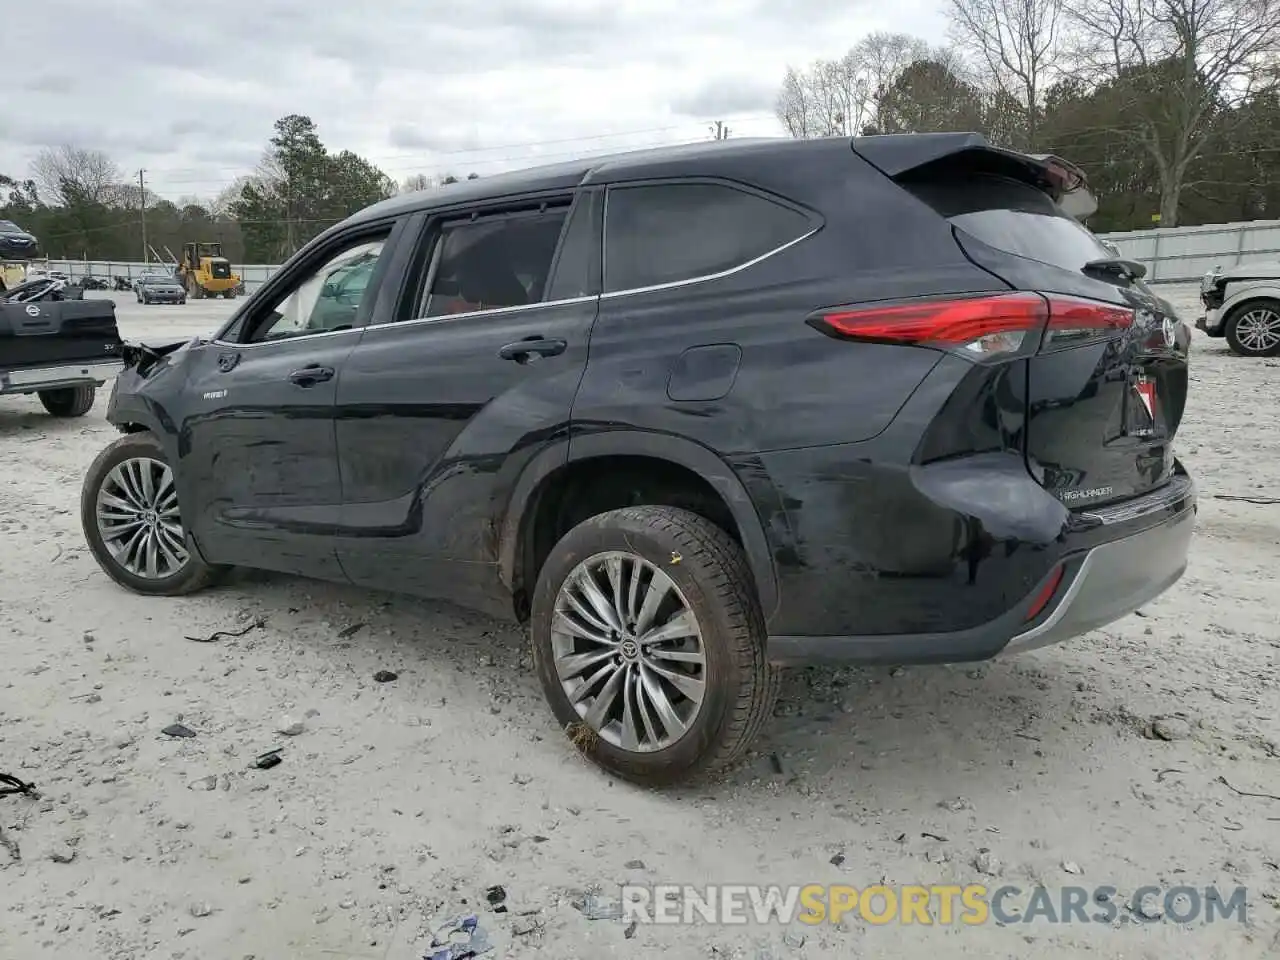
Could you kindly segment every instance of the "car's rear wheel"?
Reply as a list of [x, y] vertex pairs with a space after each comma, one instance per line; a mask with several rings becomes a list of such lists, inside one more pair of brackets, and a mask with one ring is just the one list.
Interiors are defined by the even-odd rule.
[[53, 416], [61, 418], [73, 418], [83, 416], [92, 409], [96, 396], [96, 387], [90, 384], [80, 386], [41, 391], [37, 394], [46, 411]]
[[134, 433], [118, 439], [101, 452], [86, 472], [81, 499], [81, 521], [86, 540], [100, 566], [114, 581], [140, 594], [173, 596], [195, 592], [213, 583], [222, 569], [204, 563], [190, 549], [185, 532], [173, 474], [160, 444], [151, 433]]
[[1231, 351], [1243, 356], [1266, 357], [1280, 355], [1280, 301], [1273, 299], [1257, 299], [1245, 303], [1236, 308], [1225, 323], [1225, 335]]
[[541, 570], [532, 604], [531, 633], [535, 666], [553, 712], [579, 750], [604, 769], [640, 784], [661, 785], [721, 772], [742, 757], [773, 708], [780, 674], [765, 659], [765, 628], [750, 571], [741, 549], [723, 529], [689, 510], [641, 505], [600, 514], [574, 527], [553, 548]]

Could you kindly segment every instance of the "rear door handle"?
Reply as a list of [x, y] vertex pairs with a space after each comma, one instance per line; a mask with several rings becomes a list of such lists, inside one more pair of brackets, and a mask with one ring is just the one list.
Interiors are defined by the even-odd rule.
[[311, 364], [291, 372], [287, 378], [293, 383], [301, 387], [309, 387], [319, 383], [331, 380], [335, 373], [334, 369], [316, 364]]
[[505, 345], [499, 351], [499, 356], [504, 359], [513, 360], [519, 363], [526, 363], [534, 357], [547, 357], [559, 355], [564, 352], [567, 347], [567, 342], [562, 339], [549, 339], [538, 336], [533, 336], [516, 342]]

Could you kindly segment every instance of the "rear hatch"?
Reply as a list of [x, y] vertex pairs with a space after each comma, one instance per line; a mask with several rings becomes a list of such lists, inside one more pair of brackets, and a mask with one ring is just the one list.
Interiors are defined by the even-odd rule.
[[[1183, 416], [1188, 382], [1187, 353], [1189, 334], [1172, 307], [1141, 280], [1142, 267], [1117, 257], [1052, 196], [1054, 187], [1007, 164], [984, 161], [981, 150], [936, 161], [893, 179], [949, 221], [958, 243], [972, 261], [1017, 290], [1048, 294], [1050, 317], [1039, 350], [1027, 360], [1027, 396], [1024, 453], [1030, 474], [1069, 507], [1093, 506], [1142, 494], [1168, 481], [1174, 469], [1172, 443]], [[1073, 309], [1082, 320], [1075, 324], [1068, 315]]]
[[0, 368], [7, 370], [58, 365], [64, 363], [103, 362], [119, 358], [121, 345], [113, 302], [102, 298], [58, 301], [45, 300], [32, 303], [11, 303], [0, 300]]

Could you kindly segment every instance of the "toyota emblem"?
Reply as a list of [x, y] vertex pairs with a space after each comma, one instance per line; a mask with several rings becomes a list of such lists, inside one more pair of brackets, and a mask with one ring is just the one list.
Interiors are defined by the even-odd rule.
[[32, 317], [36, 317], [40, 315], [40, 308], [33, 304], [25, 307], [25, 312]]

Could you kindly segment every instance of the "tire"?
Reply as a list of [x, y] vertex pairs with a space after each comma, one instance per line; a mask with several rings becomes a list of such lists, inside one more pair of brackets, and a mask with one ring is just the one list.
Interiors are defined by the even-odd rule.
[[185, 295], [177, 301], [179, 305], [186, 305], [187, 299]]
[[96, 396], [96, 386], [88, 384], [80, 386], [49, 390], [38, 391], [38, 397], [48, 413], [57, 418], [74, 418], [84, 416], [92, 409]]
[[235, 293], [234, 289], [229, 289], [224, 292], [224, 299], [230, 300], [235, 298]]
[[1244, 302], [1234, 309], [1224, 324], [1225, 337], [1232, 352], [1245, 357], [1271, 357], [1280, 355], [1280, 299], [1260, 298]]
[[[136, 593], [155, 596], [175, 596], [193, 593], [210, 586], [225, 569], [204, 563], [191, 549], [184, 532], [181, 538], [183, 558], [173, 547], [173, 539], [166, 540], [162, 550], [158, 538], [155, 552], [155, 575], [146, 575], [145, 555], [140, 549], [134, 553], [144, 561], [134, 564], [136, 572], [119, 559], [108, 543], [98, 516], [98, 497], [104, 486], [121, 500], [120, 474], [112, 473], [122, 465], [133, 460], [132, 470], [144, 466], [153, 471], [153, 478], [168, 469], [166, 455], [153, 434], [142, 432], [127, 435], [113, 442], [100, 453], [86, 472], [81, 495], [81, 515], [82, 529], [90, 549], [103, 571], [117, 583]], [[152, 481], [161, 505], [176, 501], [176, 492], [169, 495], [162, 476]], [[113, 515], [124, 516], [124, 511], [106, 506]], [[172, 564], [165, 557], [165, 549], [169, 556], [182, 562]], [[119, 544], [126, 537], [122, 536], [112, 541]], [[181, 531], [179, 512], [175, 521]]]
[[[725, 531], [693, 512], [665, 506], [638, 506], [602, 513], [574, 527], [553, 547], [539, 575], [532, 603], [530, 630], [534, 664], [553, 713], [577, 748], [597, 765], [621, 778], [644, 785], [657, 786], [704, 778], [726, 770], [741, 759], [771, 713], [782, 674], [765, 660], [765, 628], [751, 572], [740, 548]], [[666, 605], [683, 602], [701, 634], [701, 698], [698, 706], [680, 696], [674, 684], [662, 683], [667, 705], [685, 711], [686, 731], [668, 744], [653, 738], [661, 719], [653, 698], [646, 695], [652, 728], [637, 719], [631, 726], [649, 744], [623, 740], [624, 717], [617, 697], [603, 724], [594, 724], [587, 706], [581, 715], [562, 684], [556, 656], [608, 648], [553, 629], [558, 605], [567, 580], [604, 553], [625, 557], [623, 571], [636, 571], [636, 559], [666, 576], [674, 587], [653, 621], [660, 625], [670, 617]], [[640, 712], [638, 687], [655, 682], [654, 662], [669, 673], [695, 667], [669, 658], [678, 651], [688, 660], [691, 637], [675, 652], [665, 640], [666, 657], [656, 658], [627, 638], [616, 645], [615, 665], [630, 657], [622, 669], [622, 698], [634, 719]], [[608, 689], [608, 679], [599, 684], [602, 660], [596, 658], [589, 669], [568, 681], [580, 683], [576, 692]], [[635, 612], [642, 590], [632, 605], [625, 597], [621, 606]], [[595, 583], [609, 588], [609, 580], [597, 577]]]

